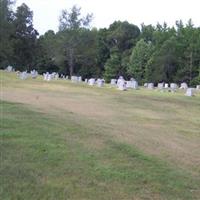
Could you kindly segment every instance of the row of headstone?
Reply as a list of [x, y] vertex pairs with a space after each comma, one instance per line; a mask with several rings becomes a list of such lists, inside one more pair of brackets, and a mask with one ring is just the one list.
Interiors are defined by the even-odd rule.
[[20, 79], [23, 80], [24, 80], [30, 77], [34, 79], [37, 78], [38, 74], [39, 73], [35, 70], [32, 70], [29, 74], [27, 71], [19, 72], [18, 70], [17, 75], [17, 77], [18, 75]]
[[103, 87], [104, 86], [105, 80], [103, 79], [98, 78], [97, 81], [95, 78], [91, 78], [89, 79], [85, 79], [85, 83], [89, 83], [87, 84], [91, 86], [97, 85], [99, 87]]
[[138, 89], [138, 82], [133, 78], [130, 79], [130, 81], [126, 81], [121, 75], [118, 79], [111, 79], [110, 85], [112, 86], [116, 86], [118, 89], [123, 91], [128, 89], [129, 88], [134, 89]]
[[66, 75], [66, 76], [62, 74], [60, 76], [61, 79], [68, 80], [69, 77]]
[[[178, 89], [178, 85], [175, 83], [170, 83], [170, 86], [168, 83], [164, 83], [162, 82], [163, 83], [158, 83], [157, 87], [159, 90], [166, 89], [170, 89], [174, 91]], [[149, 89], [154, 89], [155, 87], [154, 88], [154, 83], [145, 83], [144, 86], [145, 87]], [[180, 89], [186, 89], [188, 88], [187, 83], [181, 83]]]
[[43, 77], [45, 81], [58, 80], [59, 78], [59, 74], [55, 72], [54, 72], [50, 74], [49, 72], [47, 72], [43, 74]]
[[80, 82], [82, 82], [82, 77], [80, 76], [71, 76], [71, 81], [75, 83]]
[[[165, 83], [158, 83], [157, 88], [160, 91], [164, 91], [175, 92], [179, 89], [185, 90], [186, 91], [185, 94], [187, 96], [194, 96], [196, 91], [200, 90], [200, 85], [197, 85], [195, 90], [195, 88], [189, 88], [187, 84], [188, 83], [182, 82], [184, 83], [181, 83], [180, 87], [175, 83], [169, 83], [171, 84]], [[145, 83], [144, 86], [145, 87], [149, 89], [153, 89], [155, 88], [153, 83]]]

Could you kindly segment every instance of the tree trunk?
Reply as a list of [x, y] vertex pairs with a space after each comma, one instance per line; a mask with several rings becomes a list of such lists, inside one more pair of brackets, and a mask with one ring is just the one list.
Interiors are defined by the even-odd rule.
[[70, 76], [73, 76], [74, 68], [74, 50], [75, 49], [71, 48], [69, 50], [69, 62], [70, 70], [69, 68], [70, 74]]

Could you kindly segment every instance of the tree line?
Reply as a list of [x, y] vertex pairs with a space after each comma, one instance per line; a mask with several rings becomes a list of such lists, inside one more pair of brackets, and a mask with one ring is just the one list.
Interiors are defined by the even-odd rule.
[[98, 29], [89, 27], [94, 15], [88, 13], [85, 17], [81, 15], [81, 9], [75, 5], [69, 10], [63, 10], [59, 19], [59, 31], [55, 33], [51, 29], [41, 36], [33, 25], [33, 13], [27, 5], [23, 4], [13, 11], [12, 7], [14, 0], [0, 0], [0, 68], [3, 69], [11, 65], [17, 70], [29, 70], [36, 69], [39, 73], [50, 72], [57, 72], [61, 74], [71, 75], [78, 75], [84, 78], [88, 78], [92, 77], [96, 78], [101, 77], [108, 81], [119, 76], [122, 76], [127, 79], [134, 77], [141, 85], [145, 82], [152, 82], [156, 83], [161, 82], [186, 82], [190, 85], [195, 85], [200, 84], [200, 27], [195, 27], [190, 19], [185, 25], [181, 20], [175, 22], [174, 27], [169, 27], [166, 23], [162, 24], [157, 24], [156, 26], [143, 24], [139, 27], [126, 21], [115, 21], [107, 28]]

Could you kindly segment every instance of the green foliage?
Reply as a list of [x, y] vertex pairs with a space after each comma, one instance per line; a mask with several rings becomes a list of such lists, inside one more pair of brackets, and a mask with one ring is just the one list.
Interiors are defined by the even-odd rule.
[[120, 52], [122, 52], [133, 47], [137, 41], [138, 38], [140, 34], [140, 32], [139, 28], [135, 25], [131, 24], [126, 21], [122, 22], [120, 21], [116, 21], [112, 24], [111, 24], [108, 30], [108, 41], [111, 48], [116, 47], [118, 48]]
[[8, 66], [7, 65], [11, 64], [12, 59], [13, 55], [13, 51], [12, 36], [14, 32], [13, 25], [13, 18], [14, 20], [13, 13], [11, 7], [13, 3], [13, 1], [7, 0], [1, 0], [0, 3], [0, 68], [4, 68]]
[[18, 7], [16, 12], [15, 14], [14, 25], [15, 29], [14, 44], [14, 50], [15, 64], [17, 68], [17, 69], [24, 70], [28, 70], [32, 69], [35, 63], [34, 62], [35, 55], [36, 51], [36, 44], [38, 32], [33, 28], [33, 13], [26, 4], [22, 4], [22, 5]]
[[121, 63], [121, 57], [118, 50], [116, 49], [114, 49], [113, 52], [112, 52], [110, 57], [107, 61], [105, 65], [105, 71], [104, 75], [106, 82], [108, 82], [113, 78], [117, 78], [117, 76], [122, 75], [121, 72], [122, 68]]
[[[88, 46], [90, 52], [91, 52], [91, 47], [93, 48], [95, 44], [95, 41], [93, 37], [93, 32], [88, 31], [87, 29], [89, 26], [92, 19], [92, 14], [87, 14], [86, 17], [80, 17], [81, 13], [80, 12], [81, 9], [75, 6], [74, 5], [69, 13], [67, 10], [63, 10], [62, 13], [60, 17], [60, 23], [59, 27], [58, 40], [60, 44], [60, 52], [63, 56], [64, 60], [63, 61], [68, 64], [68, 71], [71, 77], [75, 72], [79, 71], [75, 69], [76, 65], [78, 65], [80, 58], [83, 62], [82, 61], [81, 65], [85, 65], [85, 62], [89, 61], [88, 63], [90, 63], [90, 59], [89, 57], [88, 59], [88, 52], [84, 53]], [[90, 54], [89, 56], [90, 58], [92, 55]]]
[[143, 83], [144, 82], [146, 78], [145, 75], [145, 71], [147, 63], [149, 60], [153, 51], [153, 48], [151, 42], [148, 43], [143, 40], [145, 39], [140, 39], [142, 40], [138, 41], [136, 45], [133, 49], [132, 53], [130, 57], [130, 61], [128, 71], [129, 69], [129, 74], [137, 80], [138, 80], [139, 83]]
[[155, 26], [141, 24], [141, 31], [137, 26], [126, 21], [115, 21], [108, 28], [100, 29], [90, 29], [90, 24], [92, 20], [92, 13], [85, 16], [81, 16], [81, 8], [74, 6], [69, 10], [63, 10], [59, 19], [59, 30], [56, 34], [52, 31], [48, 31], [43, 35], [38, 38], [38, 34], [33, 25], [33, 13], [25, 3], [19, 6], [15, 12], [11, 9], [14, 1], [8, 0], [0, 0], [0, 9], [0, 68], [4, 68], [8, 65], [12, 65], [19, 70], [30, 70], [34, 68], [41, 73], [48, 71], [52, 72], [54, 71], [68, 75], [80, 75], [85, 78], [96, 77], [104, 77], [108, 82], [110, 78], [122, 75], [126, 78], [135, 77], [140, 84], [147, 81], [157, 83], [161, 81], [170, 82], [187, 82], [190, 86], [198, 83], [200, 60], [200, 28], [193, 25], [192, 20], [190, 20], [184, 25], [182, 21], [176, 21], [175, 27], [169, 27], [166, 23], [160, 24], [159, 23]]
[[177, 69], [176, 48], [176, 47], [174, 44], [176, 43], [176, 39], [173, 37], [169, 38], [171, 39], [166, 40], [160, 48], [159, 50], [156, 50], [147, 64], [146, 77], [148, 81], [158, 82], [162, 81], [169, 82], [173, 81], [173, 76], [174, 76]]
[[39, 73], [50, 72], [50, 73], [53, 72], [59, 71], [59, 67], [57, 66], [55, 58], [56, 58], [56, 42], [56, 35], [54, 32], [54, 31], [49, 30], [49, 31], [44, 34], [45, 35], [40, 36], [38, 40], [37, 39], [36, 56], [36, 62], [35, 69], [37, 69]]
[[66, 10], [62, 10], [61, 17], [60, 15], [59, 22], [60, 22], [59, 26], [59, 30], [62, 31], [67, 29], [76, 30], [80, 28], [87, 27], [89, 26], [93, 16], [92, 14], [88, 14], [84, 17], [80, 17], [81, 15], [81, 8], [78, 7], [74, 5], [71, 9], [70, 11]]

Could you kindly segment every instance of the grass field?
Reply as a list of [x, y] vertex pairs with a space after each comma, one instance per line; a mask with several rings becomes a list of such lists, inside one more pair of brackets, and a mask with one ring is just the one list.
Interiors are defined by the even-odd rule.
[[68, 81], [58, 80], [60, 81], [44, 82], [41, 78], [34, 80], [19, 80], [14, 73], [8, 73], [0, 71], [1, 95], [0, 151], [1, 155], [0, 170], [0, 199], [5, 200], [55, 200], [83, 200], [88, 199], [143, 200], [185, 200], [200, 199], [200, 93], [193, 97], [187, 97], [180, 91], [174, 94], [142, 89], [123, 92], [107, 86], [103, 88], [92, 87], [81, 84], [73, 84]]

